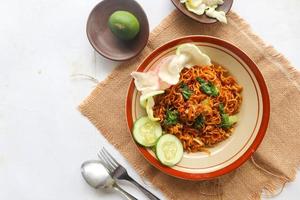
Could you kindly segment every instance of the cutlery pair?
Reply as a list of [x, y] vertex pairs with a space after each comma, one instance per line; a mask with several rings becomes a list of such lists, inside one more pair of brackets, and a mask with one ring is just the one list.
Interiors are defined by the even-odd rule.
[[105, 165], [113, 179], [120, 180], [125, 180], [130, 182], [140, 189], [150, 200], [161, 200], [153, 194], [148, 190], [141, 185], [131, 177], [128, 175], [127, 170], [112, 157], [104, 147], [97, 153], [97, 154], [99, 158]]

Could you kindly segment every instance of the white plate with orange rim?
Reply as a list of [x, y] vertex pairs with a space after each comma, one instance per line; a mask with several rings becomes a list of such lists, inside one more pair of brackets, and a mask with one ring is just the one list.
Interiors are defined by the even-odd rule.
[[[253, 154], [260, 144], [263, 139], [267, 129], [270, 113], [270, 105], [268, 91], [262, 75], [255, 63], [241, 50], [229, 42], [214, 37], [197, 35], [179, 38], [171, 41], [158, 48], [145, 58], [143, 62], [138, 66], [137, 71], [142, 72], [148, 71], [154, 68], [161, 60], [170, 55], [174, 55], [178, 45], [186, 43], [192, 43], [199, 47], [201, 51], [209, 56], [212, 61], [225, 67], [243, 88], [242, 96], [243, 101], [238, 114], [239, 121], [233, 133], [229, 138], [209, 149], [210, 155], [204, 152], [190, 153], [184, 153], [182, 160], [173, 167], [168, 167], [161, 164], [157, 159], [152, 150], [138, 145], [137, 146], [141, 154], [154, 166], [161, 171], [169, 175], [179, 178], [191, 180], [205, 180], [214, 178], [225, 174], [237, 168], [241, 165]], [[132, 79], [129, 87], [126, 100], [126, 114], [128, 126], [132, 134], [133, 124], [139, 117], [148, 115], [140, 105], [139, 101], [140, 93], [136, 89]]]

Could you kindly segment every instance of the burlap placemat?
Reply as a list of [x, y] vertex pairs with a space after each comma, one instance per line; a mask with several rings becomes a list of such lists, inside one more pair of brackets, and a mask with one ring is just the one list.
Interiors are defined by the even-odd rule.
[[[117, 67], [106, 80], [98, 84], [90, 96], [86, 98], [79, 107], [81, 113], [87, 117], [116, 148], [120, 151], [139, 174], [147, 179], [155, 186], [163, 192], [168, 199], [190, 200], [199, 199], [216, 199], [220, 198], [229, 200], [250, 199], [260, 199], [262, 189], [273, 194], [287, 182], [293, 180], [300, 161], [300, 143], [299, 139], [300, 119], [300, 75], [281, 54], [277, 52], [270, 46], [265, 45], [261, 39], [253, 33], [243, 19], [233, 12], [228, 13], [228, 25], [219, 24], [205, 25], [197, 23], [185, 17], [179, 11], [174, 11], [167, 17], [160, 24], [150, 35], [149, 43], [140, 55], [130, 61], [124, 63]], [[271, 116], [268, 131], [261, 145], [253, 157], [234, 172], [211, 181], [194, 182], [177, 179], [164, 174], [153, 167], [141, 156], [132, 140], [126, 124], [125, 111], [125, 99], [128, 86], [131, 79], [130, 74], [149, 53], [162, 44], [178, 37], [194, 34], [210, 35], [221, 38], [229, 41], [243, 50], [255, 61], [262, 73], [268, 86], [271, 102]]]

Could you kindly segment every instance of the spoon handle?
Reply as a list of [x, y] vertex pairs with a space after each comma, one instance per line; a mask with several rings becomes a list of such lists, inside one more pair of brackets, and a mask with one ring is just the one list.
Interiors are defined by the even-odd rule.
[[114, 189], [119, 192], [125, 197], [127, 198], [125, 199], [132, 200], [139, 200], [124, 190], [118, 185], [115, 183], [114, 182], [113, 187]]

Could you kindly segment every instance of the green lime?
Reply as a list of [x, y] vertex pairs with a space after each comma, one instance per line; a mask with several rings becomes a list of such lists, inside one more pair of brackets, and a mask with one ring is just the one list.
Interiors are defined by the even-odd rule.
[[130, 40], [132, 39], [139, 33], [140, 29], [140, 25], [138, 19], [131, 13], [127, 11], [116, 11], [109, 17], [108, 24], [113, 34], [117, 36], [119, 38], [125, 40]]

